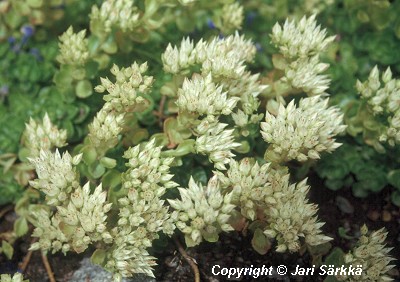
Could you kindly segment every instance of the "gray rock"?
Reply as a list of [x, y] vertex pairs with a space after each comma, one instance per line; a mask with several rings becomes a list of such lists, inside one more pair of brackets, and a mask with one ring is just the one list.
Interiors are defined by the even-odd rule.
[[[84, 282], [88, 281], [93, 282], [112, 282], [112, 274], [104, 270], [104, 269], [97, 265], [92, 264], [89, 258], [84, 258], [81, 262], [81, 267], [75, 271], [73, 275], [69, 281], [72, 282]], [[138, 274], [131, 278], [127, 279], [123, 279], [123, 282], [155, 282], [155, 279], [142, 274]]]

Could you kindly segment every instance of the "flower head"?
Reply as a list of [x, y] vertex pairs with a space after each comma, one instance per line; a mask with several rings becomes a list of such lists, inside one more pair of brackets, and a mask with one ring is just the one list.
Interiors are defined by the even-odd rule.
[[232, 195], [228, 194], [222, 195], [220, 191], [218, 179], [215, 175], [209, 182], [204, 189], [201, 184], [196, 184], [191, 176], [188, 188], [178, 188], [181, 196], [181, 200], [168, 200], [171, 205], [178, 213], [176, 225], [185, 235], [186, 243], [188, 247], [198, 245], [204, 239], [208, 241], [217, 241], [219, 232], [223, 231], [227, 232], [234, 229], [228, 223], [231, 211], [236, 207], [230, 203]]
[[272, 162], [283, 162], [292, 160], [296, 160], [302, 162], [308, 159], [319, 159], [321, 151], [331, 152], [341, 145], [332, 138], [336, 135], [344, 131], [346, 126], [342, 124], [343, 120], [343, 114], [341, 114], [338, 108], [332, 107], [328, 107], [328, 99], [322, 99], [318, 96], [301, 99], [297, 108], [292, 100], [286, 108], [281, 104], [276, 117], [268, 112], [266, 114], [266, 121], [261, 124], [261, 133], [265, 141], [271, 144], [266, 153], [266, 158]]
[[86, 30], [83, 30], [78, 33], [74, 33], [72, 26], [58, 38], [60, 41], [59, 46], [60, 50], [60, 54], [57, 58], [59, 62], [63, 64], [78, 65], [82, 65], [86, 62], [89, 57], [88, 46], [88, 40], [84, 38], [86, 34]]

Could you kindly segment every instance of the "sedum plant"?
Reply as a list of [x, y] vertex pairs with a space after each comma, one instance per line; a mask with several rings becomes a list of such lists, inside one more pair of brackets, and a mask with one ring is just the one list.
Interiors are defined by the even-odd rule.
[[[46, 252], [81, 253], [93, 248], [92, 261], [113, 273], [115, 282], [140, 272], [152, 276], [156, 261], [151, 249], [154, 241], [160, 239], [162, 233], [168, 236], [183, 233], [187, 247], [196, 246], [203, 241], [216, 242], [221, 232], [244, 231], [248, 225], [253, 234], [254, 248], [264, 255], [274, 242], [277, 252], [294, 252], [321, 245], [332, 240], [321, 231], [323, 224], [317, 217], [318, 207], [307, 200], [308, 187], [306, 178], [298, 183], [291, 181], [288, 163], [319, 159], [325, 152], [330, 153], [341, 145], [333, 139], [346, 128], [338, 108], [328, 106], [327, 91], [330, 81], [323, 72], [329, 67], [320, 61], [320, 55], [334, 39], [318, 26], [314, 16], [303, 18], [300, 22], [288, 21], [282, 26], [278, 24], [273, 28], [271, 39], [281, 53], [273, 57], [276, 75], [265, 83], [260, 74], [250, 70], [248, 64], [254, 61], [257, 49], [254, 43], [238, 33], [227, 35], [239, 27], [242, 21], [242, 8], [232, 1], [145, 1], [142, 6], [128, 0], [107, 0], [99, 7], [94, 5], [90, 17], [90, 36], [84, 30], [75, 33], [71, 27], [60, 37], [58, 61], [62, 64], [53, 79], [67, 103], [91, 96], [93, 91], [103, 94], [104, 103], [87, 127], [87, 135], [80, 144], [72, 142], [61, 154], [59, 148], [66, 145], [66, 132], [52, 125], [47, 114], [41, 124], [32, 120], [27, 126], [23, 138], [27, 160], [36, 172], [36, 177], [28, 183], [44, 197], [31, 206], [26, 220], [35, 226], [32, 236], [39, 238], [30, 248]], [[193, 40], [184, 37], [179, 46], [168, 45], [158, 60], [162, 63], [159, 72], [153, 72], [151, 63], [135, 61], [126, 67], [119, 63], [110, 67], [111, 79], [105, 76], [115, 55], [133, 52], [132, 42], [146, 42], [162, 25], [174, 22], [179, 28], [193, 17], [202, 17], [201, 13], [190, 13], [191, 9], [207, 10], [219, 5], [223, 6], [216, 14], [215, 26], [225, 35]], [[178, 177], [187, 171], [183, 164], [193, 158], [193, 166], [207, 169], [201, 182], [193, 173], [188, 180]], [[143, 128], [148, 114], [152, 114], [156, 94], [160, 99], [158, 112], [160, 127]], [[288, 103], [283, 99], [292, 94], [304, 94], [310, 97]], [[100, 84], [92, 88], [94, 77], [100, 77]], [[183, 19], [176, 20], [173, 13], [183, 13]], [[158, 16], [163, 10], [166, 15], [161, 21]], [[143, 135], [131, 138], [138, 131]]]
[[386, 248], [383, 243], [386, 238], [387, 234], [383, 229], [378, 230], [368, 234], [368, 229], [366, 225], [361, 227], [361, 236], [359, 239], [357, 244], [349, 253], [345, 254], [344, 259], [345, 264], [354, 266], [361, 265], [363, 270], [360, 275], [355, 274], [351, 275], [347, 275], [337, 276], [339, 281], [394, 281], [386, 273], [395, 266], [390, 264], [394, 259], [388, 255], [391, 249], [392, 248]]

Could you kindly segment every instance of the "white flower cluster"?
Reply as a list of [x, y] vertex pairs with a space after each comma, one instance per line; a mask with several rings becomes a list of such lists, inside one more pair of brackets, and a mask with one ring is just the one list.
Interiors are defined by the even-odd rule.
[[201, 64], [201, 69], [204, 76], [211, 73], [213, 77], [222, 77], [239, 79], [245, 72], [245, 67], [244, 62], [252, 61], [255, 55], [256, 49], [250, 40], [245, 40], [244, 36], [240, 36], [238, 33], [222, 39], [215, 37], [212, 41], [208, 43], [201, 40], [194, 46], [193, 42], [187, 38], [182, 40], [180, 48], [173, 47], [169, 44], [166, 50], [162, 55], [162, 59], [165, 71], [172, 74], [184, 73], [189, 67], [197, 64]]
[[278, 112], [275, 117], [267, 111], [266, 116], [266, 121], [261, 124], [261, 132], [263, 137], [266, 142], [270, 143], [266, 153], [266, 159], [274, 163], [284, 162], [292, 160], [303, 162], [309, 159], [320, 159], [320, 152], [332, 152], [341, 145], [335, 142], [334, 136], [344, 131], [346, 127], [343, 123], [343, 116], [337, 107], [328, 107], [328, 99], [322, 99], [318, 96], [305, 98], [300, 100], [298, 108], [296, 107], [293, 100], [288, 105], [286, 108], [281, 104]]
[[80, 162], [81, 155], [77, 155], [73, 159], [68, 152], [64, 153], [62, 157], [58, 150], [54, 153], [47, 150], [41, 150], [39, 156], [34, 158], [29, 158], [29, 160], [35, 167], [38, 179], [28, 182], [31, 186], [43, 192], [46, 196], [46, 201], [48, 205], [56, 206], [61, 204], [67, 200], [70, 193], [75, 189], [79, 187], [79, 176], [73, 166]]
[[208, 42], [201, 40], [195, 45], [189, 38], [183, 40], [179, 48], [169, 45], [162, 56], [165, 71], [175, 74], [189, 74], [192, 66], [200, 66], [201, 76], [195, 73], [191, 79], [186, 79], [177, 92], [177, 103], [181, 111], [178, 117], [183, 124], [190, 127], [198, 125], [199, 114], [208, 115], [229, 115], [233, 113], [235, 107], [247, 116], [237, 116], [235, 123], [240, 129], [240, 134], [246, 136], [250, 133], [246, 127], [250, 124], [258, 124], [263, 116], [256, 113], [259, 106], [258, 95], [266, 89], [268, 85], [262, 85], [259, 81], [259, 74], [253, 74], [246, 70], [245, 62], [251, 62], [254, 58], [256, 49], [250, 40], [246, 40], [237, 33], [222, 39], [217, 37]]
[[124, 121], [124, 114], [119, 114], [111, 113], [103, 107], [97, 114], [92, 123], [88, 125], [89, 130], [88, 137], [91, 143], [101, 157], [104, 153], [108, 150], [114, 147], [118, 142], [118, 136], [122, 130], [122, 126]]
[[232, 159], [230, 159], [229, 168], [226, 173], [226, 175], [221, 172], [217, 171], [215, 173], [220, 181], [222, 190], [232, 191], [232, 203], [241, 208], [241, 214], [245, 217], [252, 220], [256, 219], [257, 208], [264, 205], [264, 199], [270, 189], [268, 181], [269, 164], [259, 165], [258, 162], [251, 158], [245, 158], [238, 162]]
[[80, 253], [86, 250], [90, 244], [101, 241], [107, 243], [111, 243], [113, 239], [106, 227], [107, 214], [110, 210], [112, 204], [106, 202], [106, 191], [102, 191], [101, 183], [91, 195], [89, 183], [86, 183], [82, 189], [79, 185], [72, 194], [69, 203], [62, 206], [57, 206], [57, 211], [55, 215], [43, 208], [33, 212], [35, 219], [34, 225], [36, 227], [32, 235], [34, 237], [39, 237], [39, 241], [32, 244], [30, 250], [36, 250], [40, 249], [46, 252], [50, 250], [54, 253], [60, 250], [65, 253], [72, 249], [76, 252]]
[[230, 203], [232, 194], [228, 193], [223, 196], [220, 191], [219, 182], [217, 176], [213, 176], [204, 189], [201, 184], [196, 184], [191, 176], [189, 183], [188, 188], [178, 188], [181, 196], [181, 200], [168, 200], [171, 205], [178, 212], [176, 225], [185, 235], [186, 245], [189, 247], [197, 245], [202, 242], [203, 238], [207, 241], [214, 242], [218, 240], [218, 234], [223, 231], [228, 232], [234, 229], [228, 223], [231, 211], [236, 207]]
[[231, 32], [236, 30], [240, 30], [243, 22], [244, 17], [243, 6], [242, 6], [237, 2], [233, 2], [235, 3], [224, 5], [219, 15], [215, 21], [215, 25], [223, 34], [227, 34]]
[[103, 26], [106, 33], [111, 32], [112, 27], [116, 26], [125, 32], [127, 31], [131, 31], [138, 26], [139, 22], [139, 13], [136, 6], [134, 4], [134, 0], [106, 0], [101, 4], [100, 10], [95, 4], [92, 8], [90, 16], [91, 21], [96, 21], [100, 22]]
[[340, 281], [394, 281], [386, 273], [394, 267], [394, 265], [389, 265], [394, 259], [389, 256], [389, 253], [392, 248], [386, 248], [384, 242], [387, 236], [387, 232], [384, 232], [383, 228], [379, 230], [375, 231], [368, 235], [368, 229], [365, 224], [361, 229], [361, 236], [356, 247], [345, 256], [345, 263], [351, 265], [362, 265], [363, 270], [360, 276], [355, 275], [351, 276], [335, 276]]
[[178, 98], [176, 103], [180, 110], [181, 111], [186, 111], [190, 113], [196, 113], [199, 115], [210, 115], [217, 116], [221, 114], [229, 116], [240, 98], [234, 97], [227, 98], [227, 93], [222, 91], [222, 86], [216, 86], [212, 81], [211, 73], [205, 77], [195, 74], [191, 80], [185, 79], [182, 86], [178, 91]]
[[86, 34], [86, 30], [83, 30], [77, 33], [73, 33], [73, 27], [71, 27], [59, 37], [60, 42], [59, 45], [60, 53], [57, 59], [61, 64], [82, 65], [86, 62], [89, 57], [88, 44], [88, 40], [84, 38]]
[[281, 80], [295, 89], [300, 89], [309, 95], [318, 95], [323, 94], [325, 90], [329, 87], [330, 81], [326, 75], [320, 74], [327, 69], [329, 65], [319, 62], [319, 56], [335, 38], [335, 36], [326, 37], [327, 32], [318, 25], [315, 19], [315, 14], [308, 18], [304, 17], [298, 22], [286, 20], [283, 26], [276, 23], [273, 29], [271, 37], [272, 41], [279, 49], [286, 61], [284, 69], [285, 75]]
[[95, 91], [101, 93], [107, 91], [109, 94], [103, 96], [103, 99], [107, 102], [105, 107], [109, 110], [114, 110], [118, 112], [129, 112], [134, 110], [134, 106], [144, 102], [142, 97], [138, 96], [136, 92], [147, 93], [153, 84], [153, 77], [142, 75], [147, 71], [148, 67], [147, 62], [139, 65], [135, 62], [129, 67], [120, 69], [117, 65], [113, 65], [110, 71], [116, 78], [116, 82], [114, 83], [107, 78], [101, 78], [101, 85], [95, 86]]
[[327, 47], [335, 38], [335, 36], [326, 37], [327, 33], [326, 29], [322, 29], [317, 23], [315, 19], [316, 15], [312, 15], [308, 19], [305, 15], [297, 24], [294, 20], [290, 22], [287, 18], [282, 28], [277, 22], [273, 28], [271, 38], [273, 43], [277, 46], [279, 46], [280, 52], [287, 58], [305, 58], [319, 54], [324, 51]]
[[26, 282], [29, 280], [24, 280], [23, 277], [24, 276], [20, 273], [16, 273], [12, 276], [8, 274], [1, 274], [0, 277], [0, 282]]
[[308, 203], [306, 197], [309, 187], [304, 180], [297, 184], [289, 184], [289, 174], [283, 174], [279, 172], [271, 172], [269, 181], [271, 184], [268, 194], [265, 200], [270, 205], [265, 212], [269, 225], [263, 234], [271, 238], [276, 238], [277, 244], [276, 252], [284, 252], [288, 250], [294, 252], [300, 250], [300, 237], [304, 238], [307, 244], [312, 246], [322, 244], [332, 239], [322, 234], [320, 229], [324, 224], [317, 221], [316, 212], [317, 214], [317, 205]]
[[147, 248], [151, 247], [153, 240], [157, 238], [160, 231], [171, 236], [175, 228], [169, 209], [161, 198], [165, 193], [166, 189], [174, 187], [178, 185], [170, 179], [174, 176], [169, 173], [169, 167], [174, 158], [165, 158], [161, 157], [161, 147], [156, 147], [154, 138], [141, 149], [139, 145], [125, 152], [124, 157], [128, 159], [128, 163], [126, 164], [129, 168], [122, 178], [124, 191], [127, 191], [127, 196], [119, 199], [120, 208], [118, 225], [110, 231], [114, 239], [114, 243], [107, 254], [107, 260], [105, 266], [107, 270], [117, 273], [117, 277], [129, 277], [136, 273], [144, 273], [153, 277], [152, 268], [155, 264], [155, 259], [149, 255]]
[[153, 82], [153, 77], [141, 75], [148, 69], [147, 62], [139, 65], [135, 62], [129, 67], [120, 69], [116, 64], [111, 68], [111, 72], [116, 78], [116, 82], [112, 83], [108, 78], [101, 78], [101, 85], [96, 86], [95, 90], [101, 93], [106, 91], [109, 93], [103, 97], [106, 102], [102, 109], [98, 112], [92, 123], [89, 126], [89, 139], [100, 155], [103, 155], [106, 151], [115, 146], [118, 141], [118, 136], [122, 130], [125, 114], [134, 110], [139, 110], [146, 104], [146, 100], [140, 96], [138, 96], [138, 92], [144, 93], [149, 90]]
[[362, 98], [366, 100], [371, 110], [374, 115], [386, 115], [387, 117], [388, 126], [385, 126], [379, 137], [379, 141], [383, 142], [387, 142], [390, 146], [394, 146], [396, 144], [400, 144], [400, 80], [394, 79], [393, 80], [391, 71], [389, 67], [382, 75], [382, 81], [384, 85], [382, 86], [379, 76], [379, 71], [376, 65], [370, 73], [368, 80], [364, 82], [357, 81], [356, 87]]
[[216, 168], [222, 170], [226, 170], [225, 164], [229, 163], [230, 158], [236, 156], [230, 151], [240, 146], [240, 143], [236, 143], [234, 139], [233, 133], [234, 129], [225, 129], [227, 124], [216, 122], [209, 122], [206, 118], [198, 125], [195, 131], [197, 136], [195, 143], [195, 149], [197, 153], [204, 154], [208, 155], [211, 162], [213, 162]]
[[25, 146], [29, 151], [31, 157], [38, 157], [41, 149], [46, 150], [44, 151], [50, 150], [55, 147], [62, 147], [66, 145], [67, 134], [67, 130], [60, 130], [52, 124], [50, 119], [47, 113], [46, 113], [41, 124], [36, 122], [31, 117], [29, 122], [26, 126], [25, 130], [23, 134], [23, 141]]
[[53, 213], [45, 208], [41, 207], [33, 213], [35, 229], [33, 235], [35, 237], [39, 237], [39, 241], [33, 244], [30, 249], [34, 250], [41, 249], [45, 251], [51, 250], [54, 252], [61, 250], [65, 253], [72, 248], [76, 252], [80, 253], [87, 249], [90, 244], [101, 240], [107, 243], [112, 242], [112, 237], [106, 230], [106, 214], [111, 208], [111, 204], [106, 202], [106, 193], [102, 188], [100, 184], [91, 195], [88, 182], [82, 189], [79, 184], [79, 176], [73, 166], [78, 164], [81, 159], [81, 154], [73, 158], [66, 152], [62, 157], [57, 150], [54, 154], [48, 151], [41, 151], [39, 158], [29, 160], [35, 167], [38, 177], [36, 180], [30, 181], [30, 185], [46, 194], [46, 205], [57, 207], [57, 212]]
[[320, 74], [329, 68], [329, 64], [321, 63], [319, 60], [318, 55], [310, 58], [302, 58], [295, 61], [289, 64], [285, 69], [285, 76], [281, 78], [283, 82], [290, 84], [293, 88], [298, 89], [302, 89], [306, 93], [311, 95], [316, 95], [323, 94], [329, 88], [330, 80], [327, 75]]
[[170, 179], [172, 179], [173, 175], [168, 173], [173, 159], [172, 157], [165, 158], [161, 157], [161, 146], [157, 147], [155, 144], [155, 139], [153, 139], [147, 143], [144, 148], [140, 149], [140, 145], [130, 148], [125, 152], [123, 157], [129, 160], [126, 166], [130, 168], [125, 174], [123, 187], [127, 189], [132, 188], [143, 191], [144, 194], [139, 196], [144, 199], [151, 200], [155, 195], [150, 196], [145, 193], [144, 192], [150, 189], [151, 190], [158, 193], [164, 194], [166, 189], [175, 187], [178, 185]]

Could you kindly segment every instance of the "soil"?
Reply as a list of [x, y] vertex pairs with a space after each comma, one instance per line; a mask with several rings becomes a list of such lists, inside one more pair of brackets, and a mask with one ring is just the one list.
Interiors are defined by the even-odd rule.
[[[390, 190], [386, 189], [379, 194], [375, 194], [363, 199], [353, 197], [349, 189], [344, 189], [334, 192], [323, 187], [320, 180], [314, 177], [310, 177], [310, 184], [312, 188], [309, 197], [310, 201], [319, 204], [319, 219], [327, 224], [322, 227], [325, 234], [333, 238], [332, 245], [342, 248], [345, 252], [350, 249], [357, 239], [342, 238], [348, 236], [356, 238], [359, 234], [360, 227], [365, 223], [371, 231], [384, 227], [388, 230], [387, 246], [394, 248], [390, 253], [393, 258], [400, 259], [400, 209], [389, 202]], [[285, 253], [281, 254], [271, 251], [263, 256], [254, 251], [251, 245], [251, 234], [246, 235], [236, 232], [222, 234], [218, 243], [203, 243], [199, 246], [187, 250], [188, 255], [195, 259], [198, 265], [202, 281], [216, 282], [223, 281], [323, 281], [324, 277], [320, 276], [296, 277], [281, 277], [277, 276], [273, 278], [261, 277], [255, 279], [250, 276], [227, 280], [225, 277], [213, 275], [212, 268], [215, 264], [224, 267], [246, 267], [251, 268], [284, 265], [293, 271], [296, 265], [309, 268], [312, 264], [312, 258], [307, 252], [302, 255]], [[194, 281], [193, 271], [185, 260], [179, 253], [172, 241], [161, 255], [157, 255], [159, 265], [155, 268], [156, 281], [174, 281], [181, 282]], [[62, 254], [48, 255], [48, 259], [53, 270], [57, 281], [64, 282], [68, 281], [74, 271], [79, 268], [79, 264], [85, 254], [78, 255], [70, 253], [67, 257]], [[15, 273], [18, 269], [18, 265], [23, 259], [26, 254], [31, 240], [28, 235], [15, 242], [14, 246], [15, 252], [12, 260], [8, 261], [4, 256], [0, 254], [0, 273]], [[33, 282], [48, 282], [47, 274], [39, 252], [34, 252], [23, 277]], [[11, 230], [15, 216], [12, 211], [1, 219], [0, 234]], [[395, 281], [400, 281], [400, 261], [395, 261], [396, 267], [390, 272]], [[346, 230], [345, 235], [340, 236], [338, 231], [341, 227]]]

